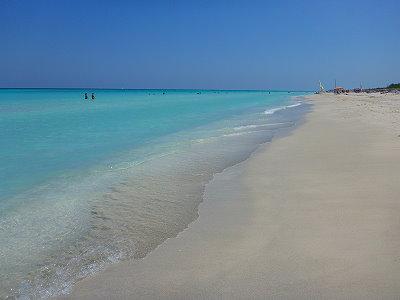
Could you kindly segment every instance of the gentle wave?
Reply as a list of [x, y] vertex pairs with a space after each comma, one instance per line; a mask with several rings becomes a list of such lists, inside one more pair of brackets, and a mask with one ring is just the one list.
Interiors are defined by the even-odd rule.
[[231, 137], [245, 135], [255, 133], [269, 131], [271, 130], [263, 129], [265, 130], [250, 131], [238, 132], [226, 134], [223, 135], [223, 137]]
[[257, 124], [253, 124], [238, 126], [233, 128], [233, 130], [238, 131], [240, 131], [250, 129], [266, 127], [275, 126], [284, 125], [293, 124], [290, 122], [279, 122], [277, 123], [273, 123], [261, 124], [255, 125]]
[[290, 105], [274, 108], [267, 110], [264, 111], [264, 114], [269, 115], [271, 115], [278, 111], [284, 110], [288, 108], [291, 108], [296, 107], [302, 105], [302, 104], [303, 103], [300, 102]]

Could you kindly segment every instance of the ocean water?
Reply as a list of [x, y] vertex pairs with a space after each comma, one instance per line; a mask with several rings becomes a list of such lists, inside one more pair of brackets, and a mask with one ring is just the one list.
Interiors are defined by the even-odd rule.
[[[143, 257], [166, 239], [175, 236], [197, 218], [197, 208], [202, 199], [204, 187], [214, 174], [245, 159], [262, 143], [268, 142], [278, 133], [294, 126], [310, 106], [301, 99], [305, 92], [184, 90], [113, 90], [43, 89], [0, 89], [0, 298], [11, 296], [26, 296], [41, 298], [68, 293], [76, 281], [97, 272], [110, 264], [123, 260]], [[95, 101], [82, 99], [85, 92], [97, 94]]]

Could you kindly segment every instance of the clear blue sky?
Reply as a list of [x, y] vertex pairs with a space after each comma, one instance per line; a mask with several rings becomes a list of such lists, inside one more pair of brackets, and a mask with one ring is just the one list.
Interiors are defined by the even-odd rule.
[[375, 86], [400, 81], [400, 0], [373, 1], [369, 0], [327, 1], [320, 0], [278, 1], [187, 1], [57, 0], [0, 0], [0, 87], [90, 87], [113, 88], [211, 88], [234, 89], [315, 89], [320, 78], [330, 88], [335, 78], [344, 86], [357, 86], [361, 80], [367, 86]]

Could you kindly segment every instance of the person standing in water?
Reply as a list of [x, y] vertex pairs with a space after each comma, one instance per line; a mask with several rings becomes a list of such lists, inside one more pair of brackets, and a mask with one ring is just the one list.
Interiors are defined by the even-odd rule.
[[86, 92], [84, 95], [84, 99], [87, 100], [88, 98], [88, 96]]
[[96, 94], [92, 93], [91, 98], [94, 102], [95, 99], [95, 95]]

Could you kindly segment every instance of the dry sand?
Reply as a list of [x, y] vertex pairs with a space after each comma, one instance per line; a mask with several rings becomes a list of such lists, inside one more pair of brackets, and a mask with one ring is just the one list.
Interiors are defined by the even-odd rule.
[[176, 238], [168, 240], [144, 259], [117, 264], [97, 275], [80, 282], [69, 296], [73, 298], [185, 299], [200, 298], [278, 298], [379, 299], [400, 299], [400, 95], [352, 95], [316, 95], [308, 97], [314, 106], [305, 123], [288, 136], [280, 138], [260, 148], [250, 159], [221, 173], [207, 186], [205, 200], [199, 210], [200, 217]]

